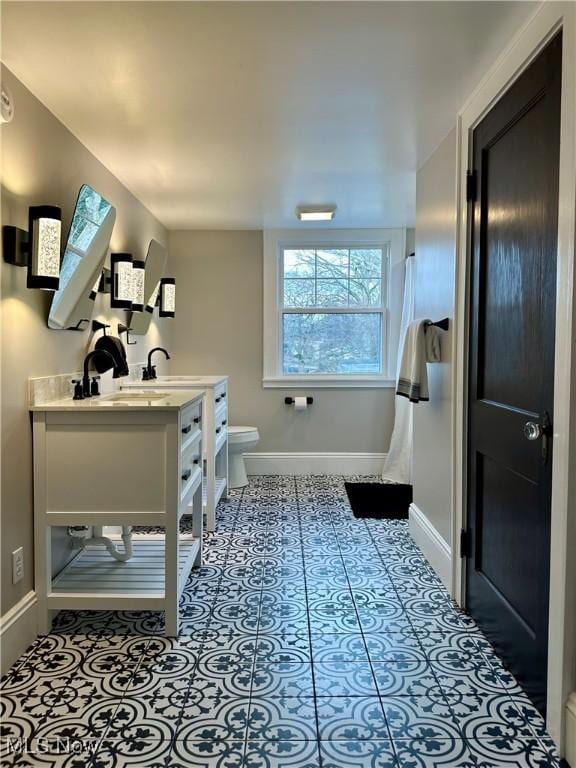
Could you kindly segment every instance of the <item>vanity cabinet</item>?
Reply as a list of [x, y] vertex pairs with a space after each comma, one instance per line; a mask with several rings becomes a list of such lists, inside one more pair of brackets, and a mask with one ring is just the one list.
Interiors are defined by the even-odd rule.
[[213, 533], [216, 526], [216, 506], [222, 497], [227, 497], [228, 491], [228, 399], [229, 389], [227, 376], [191, 376], [164, 376], [152, 381], [141, 382], [131, 381], [121, 384], [122, 390], [169, 391], [197, 387], [205, 390], [204, 407], [204, 507], [206, 515], [206, 530]]
[[[167, 636], [177, 636], [179, 598], [192, 568], [202, 563], [202, 515], [203, 391], [195, 390], [176, 392], [148, 399], [129, 396], [125, 393], [82, 401], [67, 400], [33, 406], [35, 543], [35, 574], [41, 633], [50, 632], [50, 612], [59, 609], [165, 610]], [[51, 530], [53, 526], [140, 526], [163, 527], [163, 534], [133, 534], [133, 556], [125, 562], [115, 560], [103, 546], [89, 545], [79, 551], [57, 576], [51, 577]], [[183, 534], [180, 530], [181, 516], [192, 513], [192, 534]]]

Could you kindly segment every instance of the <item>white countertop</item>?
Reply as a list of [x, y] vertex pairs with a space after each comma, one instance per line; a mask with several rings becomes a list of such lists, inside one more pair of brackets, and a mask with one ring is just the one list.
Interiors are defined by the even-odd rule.
[[121, 382], [120, 387], [125, 390], [126, 389], [150, 388], [154, 389], [183, 387], [196, 386], [210, 389], [228, 381], [228, 376], [224, 375], [196, 376], [192, 375], [177, 375], [173, 376], [160, 376], [156, 379], [151, 381], [129, 381], [125, 383]]
[[146, 391], [140, 392], [147, 397], [138, 397], [138, 388], [131, 387], [129, 393], [125, 390], [80, 400], [69, 398], [47, 402], [29, 407], [31, 411], [68, 411], [72, 412], [101, 410], [108, 411], [113, 410], [118, 411], [179, 410], [194, 402], [202, 399], [204, 395], [203, 389], [175, 389], [171, 391], [162, 391], [159, 384], [156, 385], [158, 392], [154, 392], [152, 387], [146, 387]]

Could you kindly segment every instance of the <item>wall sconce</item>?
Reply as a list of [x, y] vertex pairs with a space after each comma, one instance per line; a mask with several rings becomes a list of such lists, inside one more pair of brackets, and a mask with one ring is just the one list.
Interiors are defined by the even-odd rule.
[[28, 268], [27, 277], [27, 287], [48, 290], [57, 290], [59, 286], [61, 233], [61, 209], [55, 206], [34, 206], [29, 208], [29, 225], [28, 232], [13, 226], [4, 226], [3, 231], [3, 246], [4, 260], [8, 263], [18, 266]]
[[132, 278], [132, 255], [128, 253], [111, 253], [111, 278], [112, 282], [111, 297], [110, 303], [112, 308], [130, 310], [132, 306], [133, 287]]
[[174, 278], [162, 278], [160, 282], [160, 307], [159, 316], [163, 318], [175, 318], [175, 293], [176, 291]]
[[132, 311], [141, 312], [144, 310], [145, 296], [145, 261], [139, 260], [135, 260], [132, 264]]
[[151, 295], [149, 300], [146, 306], [146, 311], [151, 314], [153, 313], [155, 308], [159, 302], [160, 285], [160, 281], [159, 281]]

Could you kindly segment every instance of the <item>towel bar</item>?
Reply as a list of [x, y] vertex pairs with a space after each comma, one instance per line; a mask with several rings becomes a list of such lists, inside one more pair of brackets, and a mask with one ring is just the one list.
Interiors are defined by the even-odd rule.
[[426, 323], [426, 326], [434, 326], [446, 331], [449, 329], [449, 318], [445, 318], [441, 320], [436, 322], [430, 322]]

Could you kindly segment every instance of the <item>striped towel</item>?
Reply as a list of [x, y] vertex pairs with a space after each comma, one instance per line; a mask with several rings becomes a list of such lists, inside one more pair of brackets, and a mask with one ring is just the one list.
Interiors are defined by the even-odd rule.
[[426, 363], [426, 327], [430, 320], [420, 319], [411, 322], [406, 330], [399, 376], [397, 384], [396, 394], [408, 398], [411, 402], [416, 403], [429, 400], [428, 381]]
[[443, 332], [437, 326], [431, 325], [427, 325], [425, 328], [425, 346], [426, 362], [433, 363], [441, 362], [441, 336]]

